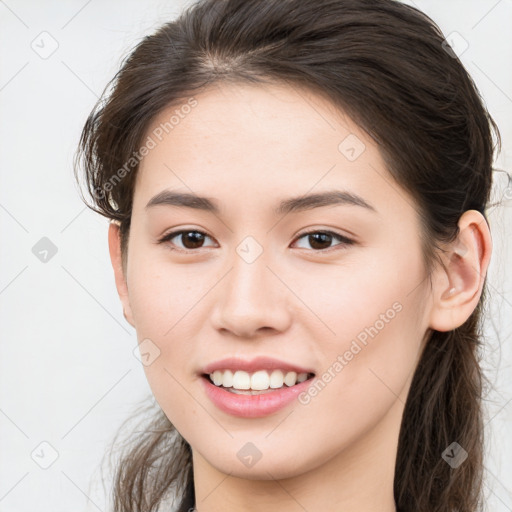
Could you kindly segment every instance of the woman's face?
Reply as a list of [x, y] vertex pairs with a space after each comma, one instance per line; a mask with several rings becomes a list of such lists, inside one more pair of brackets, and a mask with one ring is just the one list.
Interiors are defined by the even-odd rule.
[[[368, 450], [388, 454], [395, 452], [404, 402], [429, 323], [430, 294], [420, 249], [420, 226], [412, 198], [391, 179], [375, 142], [327, 101], [307, 91], [281, 86], [221, 85], [195, 95], [193, 100], [166, 110], [154, 120], [145, 138], [148, 149], [137, 174], [125, 277], [129, 295], [124, 298], [125, 314], [136, 329], [148, 380], [158, 404], [204, 463], [224, 473], [251, 479], [287, 478], [338, 460], [364, 457]], [[261, 361], [255, 365], [270, 374], [286, 364], [314, 373], [313, 378], [299, 384], [300, 394], [282, 390], [249, 397], [223, 390], [202, 376], [206, 366], [229, 357], [249, 362], [260, 356], [278, 360], [274, 368]], [[205, 209], [205, 202], [177, 205], [170, 193], [191, 194], [208, 198], [217, 210]], [[243, 366], [235, 361], [224, 366], [236, 372]], [[181, 230], [186, 232], [160, 242], [168, 233]], [[220, 398], [219, 404], [209, 396], [213, 389]], [[319, 195], [328, 193], [333, 195], [318, 201]]]

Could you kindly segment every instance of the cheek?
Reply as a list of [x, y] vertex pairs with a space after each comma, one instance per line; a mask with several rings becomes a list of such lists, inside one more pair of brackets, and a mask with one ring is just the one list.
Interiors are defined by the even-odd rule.
[[[338, 323], [340, 332], [335, 343], [325, 343], [323, 352], [325, 359], [323, 370], [306, 392], [301, 395], [293, 415], [295, 421], [287, 424], [286, 438], [308, 446], [308, 453], [304, 453], [304, 458], [313, 454], [320, 460], [357, 444], [358, 440], [381, 426], [386, 429], [386, 418], [394, 418], [399, 425], [402, 406], [406, 401], [408, 387], [417, 363], [420, 330], [414, 317], [415, 309], [411, 302], [404, 302], [387, 310], [373, 304], [370, 312], [356, 321], [346, 315], [347, 335], [342, 329], [342, 320]], [[375, 321], [375, 312], [382, 312], [384, 317]]]
[[410, 316], [411, 311], [409, 305], [396, 302], [375, 320], [369, 318], [363, 328], [354, 327], [352, 336], [348, 335], [340, 340], [319, 377], [320, 382], [317, 387], [322, 394], [324, 386], [332, 389], [333, 393], [325, 393], [326, 405], [331, 406], [342, 403], [347, 410], [351, 411], [351, 419], [355, 420], [352, 414], [370, 417], [389, 407], [397, 399], [405, 400], [403, 394], [406, 390], [405, 386], [416, 366], [422, 334]]
[[129, 284], [128, 288], [130, 304], [138, 332], [142, 333], [146, 336], [162, 337], [171, 335], [181, 318], [194, 313], [194, 307], [205, 293], [202, 289], [207, 288], [208, 278], [197, 266], [187, 265], [178, 265], [163, 261], [161, 257], [151, 259], [151, 254], [138, 258], [135, 252], [129, 272]]
[[129, 276], [129, 284], [128, 288], [130, 305], [142, 354], [149, 353], [150, 364], [142, 358], [147, 379], [158, 401], [163, 392], [170, 395], [169, 390], [175, 390], [182, 378], [176, 375], [176, 368], [185, 368], [190, 366], [192, 334], [184, 331], [185, 326], [190, 325], [188, 315], [193, 315], [193, 305], [197, 300], [193, 285], [179, 272], [174, 272], [172, 276], [164, 274], [165, 267], [149, 264], [137, 264], [135, 257]]
[[[279, 273], [282, 280], [292, 284], [292, 289], [307, 307], [310, 312], [303, 315], [298, 321], [308, 328], [317, 330], [313, 339], [331, 340], [328, 345], [342, 351], [349, 349], [350, 341], [358, 336], [361, 341], [369, 339], [378, 331], [389, 330], [389, 325], [397, 323], [395, 319], [399, 317], [398, 311], [407, 307], [407, 314], [417, 318], [417, 313], [413, 307], [421, 307], [413, 292], [424, 279], [423, 270], [419, 253], [414, 255], [409, 245], [407, 252], [400, 247], [385, 246], [380, 250], [368, 250], [357, 252], [336, 264], [315, 265], [311, 263], [291, 270], [281, 269]], [[322, 323], [315, 327], [316, 319]]]
[[318, 375], [318, 382], [303, 398], [303, 403], [311, 403], [314, 409], [318, 404], [318, 415], [321, 410], [331, 410], [338, 421], [355, 421], [361, 425], [381, 416], [398, 399], [406, 401], [406, 386], [417, 364], [421, 343], [426, 327], [423, 317], [425, 288], [420, 285], [424, 277], [420, 258], [409, 255], [405, 258], [397, 253], [388, 255], [382, 254], [378, 262], [363, 262], [350, 272], [340, 271], [338, 280], [312, 280], [308, 286], [325, 282], [322, 293], [312, 294], [311, 308], [319, 312], [319, 316], [330, 329], [330, 334], [324, 329], [320, 338], [317, 332], [316, 340], [322, 339], [322, 375]]

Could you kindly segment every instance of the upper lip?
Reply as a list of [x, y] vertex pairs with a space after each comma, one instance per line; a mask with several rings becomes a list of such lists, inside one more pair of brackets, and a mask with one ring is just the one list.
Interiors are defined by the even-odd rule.
[[259, 370], [268, 370], [281, 369], [289, 372], [293, 371], [297, 373], [315, 373], [311, 370], [298, 365], [283, 361], [273, 358], [264, 356], [260, 356], [249, 360], [243, 359], [239, 357], [230, 357], [215, 361], [206, 365], [202, 368], [201, 373], [208, 374], [212, 373], [216, 370], [223, 370], [227, 369], [238, 370], [242, 370], [250, 373]]

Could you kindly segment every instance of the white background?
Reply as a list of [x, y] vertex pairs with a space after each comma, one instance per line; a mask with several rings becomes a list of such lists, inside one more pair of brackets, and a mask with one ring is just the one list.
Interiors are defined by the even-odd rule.
[[[72, 159], [85, 118], [124, 57], [141, 38], [178, 14], [185, 1], [72, 0], [68, 2], [8, 0], [0, 2], [0, 241], [0, 512], [107, 510], [99, 463], [113, 434], [140, 401], [151, 395], [141, 365], [132, 353], [137, 344], [135, 332], [124, 319], [115, 289], [107, 248], [108, 221], [86, 209], [78, 196], [72, 173]], [[493, 388], [487, 397], [488, 446], [486, 492], [489, 511], [512, 511], [512, 418], [511, 365], [512, 259], [510, 243], [511, 202], [490, 212], [494, 249], [488, 287], [493, 299], [487, 331], [485, 368]], [[455, 31], [470, 45], [460, 57], [476, 83], [502, 133], [504, 148], [496, 166], [512, 170], [512, 0], [417, 0], [413, 3], [432, 17], [447, 35]], [[44, 30], [59, 44], [54, 54], [43, 60], [32, 48]], [[42, 237], [50, 238], [58, 252], [44, 264], [31, 251]], [[49, 462], [54, 448], [59, 458], [46, 470], [34, 461]]]

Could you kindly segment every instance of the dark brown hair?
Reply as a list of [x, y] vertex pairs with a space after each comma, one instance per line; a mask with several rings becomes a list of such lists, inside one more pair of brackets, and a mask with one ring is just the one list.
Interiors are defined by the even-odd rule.
[[[391, 176], [414, 198], [422, 223], [422, 241], [426, 270], [430, 272], [438, 259], [442, 245], [458, 237], [458, 221], [463, 212], [472, 208], [485, 215], [492, 183], [493, 131], [499, 149], [501, 142], [498, 129], [486, 109], [473, 81], [444, 39], [442, 32], [430, 18], [418, 10], [394, 0], [204, 0], [192, 5], [179, 17], [143, 39], [130, 54], [88, 118], [81, 137], [76, 169], [83, 168], [93, 210], [120, 223], [124, 256], [128, 243], [134, 183], [141, 149], [150, 123], [165, 107], [187, 105], [192, 96], [220, 81], [287, 84], [291, 87], [304, 87], [329, 99], [377, 141]], [[483, 375], [478, 362], [486, 284], [477, 307], [464, 324], [451, 332], [432, 331], [417, 367], [405, 407], [399, 439], [394, 486], [395, 501], [398, 512], [473, 512], [480, 510], [483, 461], [482, 393]], [[171, 491], [175, 492], [184, 512], [195, 503], [190, 447], [158, 407], [153, 420], [126, 450], [117, 470], [113, 492], [114, 512], [155, 511]], [[452, 468], [440, 455], [454, 441], [469, 454], [458, 468]]]

